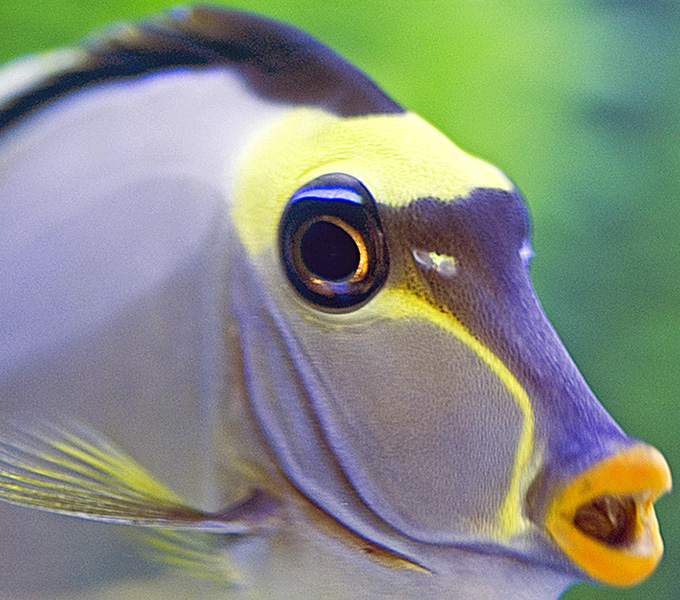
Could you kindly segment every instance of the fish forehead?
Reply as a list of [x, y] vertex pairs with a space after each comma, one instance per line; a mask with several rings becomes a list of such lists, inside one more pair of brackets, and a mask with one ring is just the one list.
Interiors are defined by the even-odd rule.
[[320, 175], [335, 172], [350, 174], [360, 180], [370, 191], [378, 204], [397, 208], [406, 206], [417, 198], [430, 197], [449, 199], [466, 197], [472, 190], [479, 187], [512, 190], [514, 185], [498, 168], [461, 150], [443, 134], [414, 113], [384, 114], [342, 118], [319, 109], [299, 108], [293, 110], [265, 135], [258, 137], [246, 152], [236, 181], [233, 214], [238, 234], [251, 254], [260, 254], [275, 243], [279, 217], [288, 199], [298, 188]]

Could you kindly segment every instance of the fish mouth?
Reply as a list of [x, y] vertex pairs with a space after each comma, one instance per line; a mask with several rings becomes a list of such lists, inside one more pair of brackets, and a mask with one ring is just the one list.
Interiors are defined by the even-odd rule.
[[640, 442], [598, 462], [561, 488], [549, 503], [546, 518], [546, 530], [566, 555], [592, 578], [611, 585], [632, 586], [642, 581], [653, 572], [663, 553], [663, 545], [654, 509], [655, 499], [671, 490], [671, 476], [667, 462], [659, 451]]

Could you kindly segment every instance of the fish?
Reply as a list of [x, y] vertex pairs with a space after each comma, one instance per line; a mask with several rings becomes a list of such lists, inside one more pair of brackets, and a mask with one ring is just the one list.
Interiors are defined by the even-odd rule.
[[[323, 44], [291, 26], [249, 13], [199, 5], [171, 10], [158, 17], [111, 27], [77, 46], [19, 60], [0, 70], [0, 395], [3, 417], [0, 433], [0, 499], [7, 504], [1, 523], [18, 522], [25, 550], [1, 541], [4, 589], [14, 598], [40, 587], [42, 597], [112, 597], [168, 597], [167, 575], [151, 565], [162, 564], [192, 590], [186, 597], [301, 598], [557, 598], [577, 580], [632, 586], [651, 574], [664, 552], [653, 503], [672, 488], [669, 467], [659, 450], [625, 434], [593, 394], [542, 310], [530, 281], [531, 223], [522, 195], [503, 171], [463, 151], [427, 121], [399, 105], [360, 71]], [[63, 556], [88, 563], [81, 578], [37, 569], [28, 587], [12, 577], [11, 556], [49, 546], [51, 526]], [[150, 564], [121, 560], [108, 536], [114, 527]]]

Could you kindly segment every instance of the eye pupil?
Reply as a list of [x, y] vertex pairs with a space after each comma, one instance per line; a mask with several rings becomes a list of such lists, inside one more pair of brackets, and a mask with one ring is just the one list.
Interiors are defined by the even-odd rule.
[[302, 237], [300, 252], [302, 260], [311, 273], [323, 279], [335, 281], [346, 279], [356, 272], [360, 262], [360, 251], [350, 233], [341, 227], [324, 219], [311, 224]]

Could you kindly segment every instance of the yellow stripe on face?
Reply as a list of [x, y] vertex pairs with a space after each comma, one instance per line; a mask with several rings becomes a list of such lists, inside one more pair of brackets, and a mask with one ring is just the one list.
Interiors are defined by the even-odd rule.
[[404, 206], [419, 197], [434, 197], [442, 199], [464, 198], [474, 188], [482, 187], [509, 190], [513, 188], [512, 183], [499, 169], [462, 151], [440, 132], [413, 113], [342, 118], [318, 109], [302, 108], [292, 110], [276, 126], [259, 136], [245, 153], [239, 169], [234, 191], [233, 219], [240, 238], [251, 255], [258, 255], [275, 245], [279, 218], [289, 197], [303, 184], [325, 173], [342, 172], [360, 179], [380, 204], [396, 207]]
[[394, 319], [406, 319], [421, 318], [440, 327], [457, 338], [478, 355], [491, 371], [495, 374], [515, 400], [521, 415], [523, 423], [519, 437], [511, 476], [507, 491], [497, 514], [497, 529], [494, 533], [501, 538], [508, 538], [521, 533], [530, 526], [529, 521], [522, 515], [522, 506], [527, 487], [536, 474], [532, 457], [534, 446], [534, 414], [529, 396], [515, 377], [498, 357], [479, 341], [455, 318], [442, 312], [424, 299], [403, 288], [385, 288], [365, 309], [377, 312], [382, 316]]

